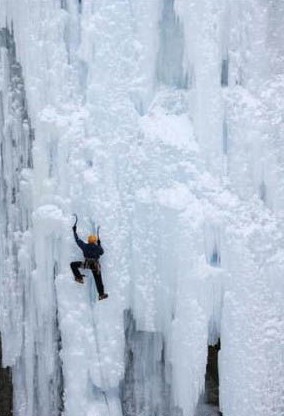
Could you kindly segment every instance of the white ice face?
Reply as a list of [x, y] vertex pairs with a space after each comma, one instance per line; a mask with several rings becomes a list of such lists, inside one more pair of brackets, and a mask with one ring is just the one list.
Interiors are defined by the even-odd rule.
[[[12, 367], [15, 416], [58, 416], [62, 410], [65, 416], [150, 416], [214, 416], [218, 410], [203, 401], [208, 347], [222, 340], [219, 354], [220, 408], [224, 416], [282, 416], [284, 411], [283, 320], [284, 271], [283, 228], [284, 196], [284, 50], [284, 6], [281, 0], [67, 0], [0, 0], [0, 325], [3, 365]], [[83, 239], [101, 225], [100, 236], [105, 253], [101, 260], [104, 286], [110, 298], [99, 302], [92, 276], [85, 271], [85, 285], [74, 283], [69, 263], [82, 258], [72, 236], [73, 213], [79, 214], [78, 234]]]

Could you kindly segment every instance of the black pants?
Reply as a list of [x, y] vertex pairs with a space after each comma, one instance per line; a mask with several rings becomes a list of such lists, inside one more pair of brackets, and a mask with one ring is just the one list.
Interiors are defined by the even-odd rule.
[[104, 285], [103, 287], [101, 272], [99, 263], [97, 263], [97, 267], [93, 268], [89, 267], [85, 267], [85, 262], [78, 261], [76, 262], [71, 262], [70, 266], [75, 277], [77, 277], [77, 278], [82, 276], [79, 270], [79, 268], [86, 268], [91, 269], [94, 277], [97, 289], [99, 295], [103, 295], [104, 293]]

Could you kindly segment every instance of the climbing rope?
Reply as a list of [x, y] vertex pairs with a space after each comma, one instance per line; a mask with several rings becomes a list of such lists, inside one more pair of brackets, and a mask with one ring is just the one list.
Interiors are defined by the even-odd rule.
[[94, 303], [92, 297], [93, 290], [92, 289], [92, 280], [91, 282], [90, 299], [90, 303], [92, 319], [94, 336], [96, 345], [96, 349], [98, 358], [100, 375], [101, 379], [102, 387], [101, 392], [103, 396], [108, 410], [109, 416], [111, 416], [110, 408], [106, 392], [106, 382], [103, 371], [102, 367], [101, 352], [99, 345], [99, 343], [97, 333], [97, 327], [96, 322], [94, 318], [93, 311], [93, 307]]

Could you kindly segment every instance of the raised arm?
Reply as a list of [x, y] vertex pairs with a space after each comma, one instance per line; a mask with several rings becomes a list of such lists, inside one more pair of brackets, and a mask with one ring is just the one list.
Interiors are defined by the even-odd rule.
[[75, 224], [73, 227], [74, 237], [77, 244], [81, 249], [83, 249], [86, 243], [85, 243], [80, 239], [79, 238], [77, 234], [77, 228]]
[[100, 239], [98, 239], [97, 244], [99, 251], [99, 255], [103, 255], [104, 253], [104, 249], [102, 248]]

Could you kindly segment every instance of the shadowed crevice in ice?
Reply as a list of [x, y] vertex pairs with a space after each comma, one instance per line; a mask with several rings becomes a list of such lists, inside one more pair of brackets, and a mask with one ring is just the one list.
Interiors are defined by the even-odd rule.
[[220, 267], [221, 261], [221, 257], [219, 252], [216, 246], [213, 249], [210, 260], [210, 264], [211, 266]]
[[224, 117], [223, 124], [223, 151], [224, 155], [227, 155], [228, 153], [228, 124], [226, 119]]
[[218, 361], [218, 353], [221, 347], [220, 340], [219, 338], [217, 345], [208, 345], [208, 351], [206, 371], [205, 378], [205, 390], [200, 399], [196, 409], [195, 416], [223, 416], [219, 409], [219, 384]]
[[[11, 112], [13, 116], [14, 120], [9, 122], [7, 119], [5, 124], [5, 120], [3, 98], [3, 92], [0, 90], [0, 122], [3, 126], [3, 131], [5, 131], [5, 135], [9, 137], [12, 147], [18, 149], [19, 167], [17, 168], [33, 168], [32, 153], [32, 144], [34, 140], [34, 133], [28, 113], [28, 108], [21, 66], [16, 58], [16, 47], [13, 35], [7, 28], [0, 29], [0, 48], [2, 48], [6, 51], [9, 68], [7, 72], [9, 87]], [[13, 127], [17, 127], [19, 130], [19, 136], [16, 135]], [[14, 122], [18, 126], [13, 126]]]
[[207, 263], [214, 267], [220, 267], [221, 265], [221, 239], [219, 226], [218, 226], [214, 224], [206, 224], [204, 228], [205, 253]]
[[13, 394], [12, 375], [11, 370], [9, 367], [5, 368], [2, 367], [2, 352], [1, 337], [1, 333], [0, 335], [0, 408], [1, 412], [0, 414], [4, 416], [12, 416], [13, 412]]
[[170, 383], [171, 372], [170, 365], [166, 362], [165, 353], [165, 345], [162, 333], [142, 331], [136, 330], [136, 324], [131, 310], [125, 310], [124, 315], [125, 341], [125, 371], [124, 378], [120, 385], [120, 393], [123, 416], [146, 416], [150, 414], [157, 416], [182, 416], [182, 411], [173, 405], [172, 394]]
[[[54, 285], [54, 294], [56, 305], [55, 333], [56, 355], [55, 357], [56, 361], [56, 371], [57, 373], [52, 382], [56, 381], [54, 388], [56, 392], [57, 389], [57, 406], [58, 416], [62, 415], [64, 411], [64, 384], [63, 367], [62, 360], [60, 356], [60, 353], [62, 349], [62, 341], [60, 328], [59, 323], [58, 303], [56, 291]], [[58, 263], [56, 261], [53, 268], [54, 282], [58, 273]]]
[[229, 62], [228, 57], [227, 57], [222, 60], [221, 77], [221, 85], [222, 87], [226, 87], [228, 86], [229, 74]]
[[160, 47], [157, 58], [157, 82], [178, 88], [186, 88], [188, 82], [186, 74], [184, 73], [183, 64], [184, 42], [184, 35], [182, 26], [174, 11], [174, 0], [164, 0], [163, 9], [160, 24]]
[[221, 348], [220, 339], [217, 344], [212, 346], [210, 344], [208, 347], [208, 353], [206, 370], [205, 381], [205, 402], [215, 406], [219, 406], [219, 385], [218, 362], [218, 353]]
[[266, 185], [264, 181], [262, 181], [259, 187], [259, 196], [261, 200], [265, 203], [266, 203], [267, 197], [267, 189]]
[[82, 0], [78, 0], [79, 13], [82, 13], [82, 7], [83, 1]]

